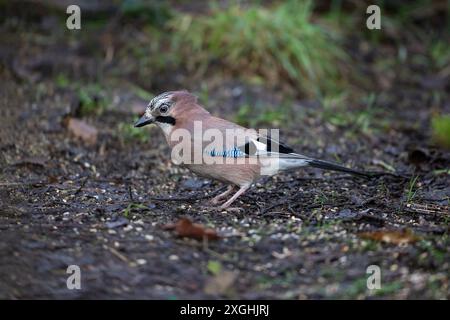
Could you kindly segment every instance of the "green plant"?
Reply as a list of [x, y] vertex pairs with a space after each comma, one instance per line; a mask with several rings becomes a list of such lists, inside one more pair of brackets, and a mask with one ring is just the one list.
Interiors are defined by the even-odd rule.
[[445, 254], [446, 252], [436, 246], [436, 243], [434, 243], [430, 240], [422, 239], [424, 240], [419, 241], [417, 245], [418, 247], [424, 251], [429, 253], [438, 264], [440, 264], [444, 263], [446, 258]]
[[110, 99], [104, 87], [98, 83], [94, 82], [88, 83], [87, 84], [79, 82], [69, 78], [66, 74], [60, 73], [54, 79], [55, 84], [59, 88], [73, 91], [78, 99], [80, 108], [79, 111], [81, 116], [94, 113], [101, 114], [107, 107], [109, 105]]
[[129, 123], [127, 122], [123, 122], [118, 124], [118, 134], [119, 138], [126, 142], [132, 141], [136, 141], [136, 140], [142, 143], [145, 143], [149, 141], [149, 137], [147, 132], [144, 130], [137, 128], [136, 128]]
[[86, 85], [80, 86], [77, 89], [77, 94], [80, 102], [81, 110], [81, 114], [88, 114], [96, 112], [99, 113], [103, 112], [103, 111], [107, 105], [106, 96], [101, 86], [97, 84], [90, 84]]
[[222, 270], [222, 264], [218, 261], [213, 260], [209, 260], [207, 266], [208, 271], [212, 274], [214, 275], [218, 275]]
[[170, 10], [170, 6], [163, 2], [154, 1], [136, 0], [126, 0], [121, 3], [120, 7], [120, 11], [125, 18], [136, 19], [140, 19], [151, 25], [158, 26], [163, 26], [166, 21], [173, 15]]
[[308, 94], [316, 95], [328, 91], [335, 90], [337, 85], [342, 82], [343, 76], [339, 68], [348, 58], [340, 46], [337, 34], [311, 21], [312, 9], [311, 1], [287, 1], [271, 8], [252, 5], [247, 6], [233, 5], [224, 10], [214, 6], [208, 15], [178, 14], [169, 24], [174, 32], [172, 44], [174, 50], [179, 53], [187, 68], [203, 73], [210, 66], [220, 64], [229, 70], [252, 76], [256, 75], [263, 76], [269, 84], [288, 83]]
[[129, 218], [130, 214], [133, 210], [134, 209], [148, 209], [148, 207], [142, 204], [136, 203], [131, 203], [122, 211], [122, 214], [125, 218]]
[[367, 286], [367, 281], [366, 277], [362, 277], [362, 278], [357, 279], [343, 288], [342, 295], [343, 298], [350, 299], [354, 299], [364, 294], [368, 291]]
[[255, 104], [254, 108], [247, 104], [243, 104], [240, 108], [235, 116], [235, 120], [238, 124], [254, 128], [264, 125], [279, 126], [288, 120], [284, 108], [273, 109], [273, 107], [266, 105]]
[[441, 115], [437, 116], [432, 117], [432, 130], [433, 138], [436, 142], [437, 143], [443, 147], [450, 148], [450, 115]]
[[376, 107], [376, 96], [373, 92], [369, 94], [361, 100], [361, 107], [349, 109], [346, 103], [348, 96], [345, 92], [338, 95], [330, 95], [322, 98], [323, 111], [321, 115], [323, 121], [332, 124], [333, 126], [345, 128], [345, 134], [347, 138], [355, 138], [359, 134], [371, 135], [375, 132], [388, 128], [389, 120], [381, 116], [381, 110]]
[[409, 203], [413, 200], [415, 196], [417, 191], [417, 187], [416, 185], [418, 177], [419, 176], [413, 176], [410, 180], [408, 186], [407, 194], [406, 195], [406, 202]]
[[439, 69], [449, 65], [450, 63], [450, 49], [448, 43], [444, 41], [440, 40], [433, 43], [430, 47], [430, 54], [434, 64]]
[[62, 73], [61, 73], [56, 76], [55, 81], [56, 85], [61, 88], [66, 88], [70, 86], [70, 81], [66, 75]]
[[384, 283], [382, 284], [380, 289], [376, 290], [375, 291], [375, 295], [378, 296], [384, 296], [388, 295], [393, 294], [401, 290], [404, 286], [401, 281], [395, 281], [388, 283]]

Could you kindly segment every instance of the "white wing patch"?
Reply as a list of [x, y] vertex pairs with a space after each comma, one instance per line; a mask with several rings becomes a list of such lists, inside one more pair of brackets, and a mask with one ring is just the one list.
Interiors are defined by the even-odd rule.
[[266, 144], [253, 139], [250, 139], [251, 143], [256, 147], [255, 155], [267, 154], [267, 146]]

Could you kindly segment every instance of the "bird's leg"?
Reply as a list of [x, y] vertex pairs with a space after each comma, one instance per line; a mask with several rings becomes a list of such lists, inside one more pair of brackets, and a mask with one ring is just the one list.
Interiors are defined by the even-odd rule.
[[220, 201], [221, 200], [230, 194], [234, 189], [234, 185], [229, 185], [226, 191], [218, 195], [209, 201], [214, 205], [217, 205]]
[[235, 200], [247, 190], [249, 189], [250, 185], [244, 185], [246, 186], [241, 186], [241, 188], [227, 201], [218, 208], [222, 209], [225, 209], [229, 207]]

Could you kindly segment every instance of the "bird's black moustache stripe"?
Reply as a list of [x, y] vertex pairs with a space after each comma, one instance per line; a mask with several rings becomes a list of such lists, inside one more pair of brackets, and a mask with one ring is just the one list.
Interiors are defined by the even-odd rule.
[[157, 116], [155, 120], [158, 122], [163, 123], [172, 124], [170, 125], [175, 125], [176, 121], [175, 118], [174, 118], [170, 116]]

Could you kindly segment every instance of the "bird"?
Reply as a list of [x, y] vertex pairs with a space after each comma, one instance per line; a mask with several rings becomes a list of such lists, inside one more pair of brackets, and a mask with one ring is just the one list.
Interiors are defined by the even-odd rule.
[[[150, 101], [143, 114], [133, 125], [139, 128], [155, 123], [162, 131], [171, 149], [172, 161], [187, 168], [191, 171], [200, 176], [223, 182], [228, 186], [227, 190], [210, 200], [211, 204], [221, 210], [229, 208], [231, 204], [263, 176], [272, 176], [282, 171], [297, 169], [303, 167], [310, 167], [343, 172], [361, 177], [370, 178], [371, 173], [351, 169], [335, 163], [306, 156], [295, 152], [293, 148], [281, 142], [267, 130], [262, 132], [246, 128], [230, 121], [214, 116], [199, 103], [197, 97], [186, 90], [164, 92], [156, 96]], [[237, 190], [232, 196], [225, 200], [236, 188]]]

